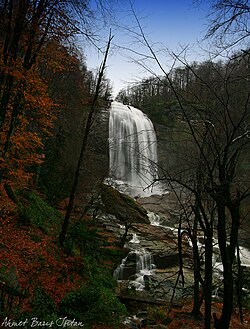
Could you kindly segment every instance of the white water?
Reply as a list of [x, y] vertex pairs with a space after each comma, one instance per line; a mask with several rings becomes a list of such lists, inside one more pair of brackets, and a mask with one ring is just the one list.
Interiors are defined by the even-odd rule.
[[133, 245], [133, 247], [131, 247], [132, 251], [130, 251], [128, 255], [123, 259], [122, 260], [121, 264], [116, 268], [113, 274], [113, 277], [117, 280], [124, 280], [124, 268], [126, 267], [126, 263], [129, 255], [135, 253], [136, 255], [136, 266], [134, 275], [134, 279], [129, 281], [128, 289], [133, 287], [137, 290], [142, 290], [145, 288], [144, 275], [151, 275], [155, 272], [153, 272], [155, 266], [153, 263], [153, 258], [152, 254], [144, 249], [139, 247], [140, 240], [138, 238], [136, 233], [133, 233], [133, 237], [128, 243]]
[[[150, 252], [141, 247], [141, 242], [139, 238], [136, 233], [132, 233], [132, 238], [128, 242], [127, 247], [131, 250], [128, 255], [132, 253], [136, 255], [136, 267], [133, 275], [132, 276], [133, 279], [129, 278], [128, 288], [134, 288], [139, 291], [145, 290], [145, 275], [155, 275], [155, 267], [154, 263], [153, 256]], [[217, 239], [214, 238], [213, 249], [213, 265], [214, 275], [223, 280], [223, 266], [221, 262]], [[149, 211], [148, 215], [152, 225], [156, 226], [160, 226], [171, 229], [171, 231], [177, 235], [179, 230], [165, 225], [161, 225], [160, 216]], [[240, 247], [240, 255], [241, 265], [248, 267], [250, 267], [250, 250], [241, 246]], [[128, 256], [123, 259], [121, 263], [114, 272], [114, 277], [118, 280], [124, 280], [124, 269], [126, 266]], [[204, 258], [205, 245], [203, 244], [204, 238], [203, 236], [198, 236], [198, 245], [200, 253], [201, 258]], [[217, 296], [218, 291], [221, 287], [218, 286], [215, 290], [214, 295]], [[190, 238], [188, 242], [191, 248], [192, 246]]]
[[139, 193], [146, 189], [151, 185], [154, 179], [158, 177], [157, 170], [157, 143], [156, 136], [153, 125], [149, 118], [141, 111], [133, 107], [116, 102], [112, 102], [109, 121], [109, 154], [110, 162], [109, 166], [110, 170], [110, 177], [116, 181], [118, 185], [124, 183], [131, 187], [133, 194]]
[[[115, 184], [118, 188], [123, 184], [129, 187], [129, 195], [139, 195], [144, 196], [151, 193], [143, 193], [148, 186], [158, 177], [157, 168], [157, 143], [154, 128], [152, 123], [143, 112], [131, 106], [124, 105], [117, 102], [112, 102], [110, 113], [109, 126], [109, 144], [110, 166], [110, 176]], [[145, 274], [150, 275], [154, 267], [152, 257], [149, 253], [144, 250], [140, 250], [136, 247], [137, 258], [136, 279], [130, 283], [141, 291], [144, 287], [144, 280], [143, 278]], [[241, 254], [241, 263], [245, 266], [250, 266], [250, 251], [240, 246]], [[218, 253], [214, 245], [214, 266], [215, 272], [220, 273], [224, 270], [218, 257]], [[125, 268], [127, 258], [124, 258], [122, 262], [115, 271], [114, 277], [122, 281], [124, 266]], [[160, 217], [156, 214], [150, 213], [149, 217], [152, 225], [168, 227], [161, 224]], [[140, 242], [135, 233], [129, 243], [139, 246]], [[201, 253], [204, 246], [200, 242], [199, 246]], [[177, 229], [170, 227], [174, 233], [178, 233]]]
[[153, 262], [153, 258], [150, 252], [149, 252], [142, 248], [142, 249], [136, 251], [137, 258], [136, 267], [136, 272], [139, 273], [144, 274], [148, 274], [150, 273], [148, 272], [154, 268]]
[[124, 267], [126, 266], [126, 263], [128, 256], [124, 257], [126, 258], [123, 258], [121, 263], [115, 270], [113, 274], [113, 277], [117, 280], [123, 280], [124, 274], [123, 275], [124, 271]]
[[156, 267], [153, 263], [153, 258], [151, 253], [147, 251], [142, 248], [142, 249], [136, 251], [136, 273], [134, 281], [130, 281], [129, 287], [135, 287], [136, 290], [143, 290], [145, 287], [144, 275], [152, 275], [153, 273], [153, 269]]
[[151, 225], [156, 226], [162, 226], [161, 223], [161, 219], [159, 215], [153, 212], [149, 212], [148, 210], [148, 217]]
[[[246, 267], [250, 267], [250, 250], [244, 247], [240, 246], [239, 248], [240, 260], [241, 265]], [[223, 269], [223, 265], [220, 258], [219, 254], [219, 250], [217, 246], [214, 250], [213, 264], [215, 271], [217, 271], [222, 278]], [[237, 253], [235, 250], [235, 255], [237, 258]], [[217, 241], [216, 239], [215, 241]]]
[[248, 267], [250, 267], [250, 250], [249, 250], [244, 247], [239, 246], [241, 247], [239, 247], [240, 251], [240, 257], [241, 265]]
[[140, 242], [139, 238], [138, 238], [136, 233], [133, 233], [132, 235], [132, 239], [128, 242], [130, 243], [135, 244], [141, 243]]

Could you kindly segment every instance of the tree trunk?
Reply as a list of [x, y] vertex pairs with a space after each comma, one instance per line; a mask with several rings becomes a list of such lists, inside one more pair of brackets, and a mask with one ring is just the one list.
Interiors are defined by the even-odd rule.
[[[202, 280], [201, 275], [200, 257], [197, 242], [197, 226], [198, 220], [196, 215], [194, 225], [192, 236], [190, 237], [192, 242], [193, 259], [194, 265], [194, 287], [193, 308], [191, 313], [196, 317], [198, 317], [201, 315], [200, 308], [202, 304], [203, 300], [204, 285], [204, 281]], [[202, 292], [200, 295], [200, 283], [202, 287]]]
[[[196, 317], [200, 316], [201, 312], [200, 313], [200, 309], [202, 302], [202, 300], [200, 294], [200, 271], [200, 261], [197, 260], [197, 256], [199, 259], [199, 253], [195, 252], [194, 254], [194, 250], [195, 248], [193, 246], [193, 251], [194, 257], [193, 255], [194, 263], [194, 291], [193, 304], [193, 308], [191, 313]], [[197, 248], [197, 245], [196, 246]]]
[[103, 62], [100, 69], [94, 97], [88, 116], [84, 134], [83, 140], [79, 157], [77, 167], [75, 172], [73, 184], [71, 190], [69, 202], [64, 220], [59, 238], [60, 245], [63, 245], [65, 240], [68, 227], [70, 219], [70, 216], [74, 206], [74, 202], [80, 174], [81, 166], [84, 158], [85, 152], [87, 145], [90, 132], [92, 126], [94, 113], [95, 113], [96, 105], [99, 95], [103, 76], [106, 65], [107, 58], [109, 51], [111, 42], [113, 38], [110, 34], [105, 54]]
[[243, 272], [242, 274], [243, 270], [241, 265], [240, 252], [239, 245], [237, 242], [237, 269], [238, 275], [236, 279], [236, 290], [238, 303], [240, 315], [240, 319], [243, 324], [243, 315], [242, 298], [242, 284], [243, 276], [242, 278]]
[[215, 322], [214, 324], [216, 329], [228, 329], [230, 324], [231, 316], [233, 309], [233, 280], [232, 269], [232, 265], [228, 263], [227, 266], [224, 266], [224, 275], [223, 273], [224, 279], [224, 287], [223, 306], [222, 313], [220, 319], [216, 321]]
[[212, 276], [213, 270], [212, 265], [213, 245], [213, 237], [212, 230], [210, 229], [206, 231], [205, 244], [205, 282], [204, 289], [205, 309], [205, 329], [210, 329], [211, 327], [211, 313], [212, 293]]
[[13, 84], [14, 80], [14, 77], [10, 75], [7, 75], [1, 79], [4, 79], [5, 78], [5, 81], [2, 82], [6, 84], [5, 85], [1, 96], [0, 107], [1, 108], [0, 115], [0, 128], [4, 124], [8, 106], [11, 94]]
[[217, 201], [218, 211], [218, 238], [220, 250], [223, 266], [223, 280], [224, 284], [223, 307], [221, 316], [219, 320], [215, 320], [214, 324], [216, 329], [228, 329], [230, 324], [231, 317], [233, 309], [233, 273], [232, 269], [235, 256], [235, 252], [238, 239], [239, 217], [240, 217], [239, 210], [239, 204], [230, 202], [229, 209], [231, 214], [231, 218], [232, 222], [230, 234], [230, 243], [231, 244], [227, 245], [226, 231], [226, 222], [225, 207], [225, 203], [221, 199]]

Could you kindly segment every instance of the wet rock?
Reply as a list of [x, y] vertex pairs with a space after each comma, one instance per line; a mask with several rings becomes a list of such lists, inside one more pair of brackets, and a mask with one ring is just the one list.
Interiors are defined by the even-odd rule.
[[165, 269], [170, 267], [177, 266], [179, 261], [178, 253], [174, 253], [164, 252], [166, 253], [162, 253], [154, 254], [154, 263], [157, 269]]
[[161, 195], [152, 195], [148, 197], [140, 198], [137, 201], [145, 208], [149, 211], [151, 211], [157, 214], [161, 217], [161, 221], [163, 225], [171, 226], [178, 223], [179, 221], [179, 204], [174, 193], [169, 193]]
[[136, 273], [136, 260], [133, 260], [133, 254], [132, 254], [130, 259], [130, 254], [128, 254], [127, 258], [118, 266], [114, 273], [114, 277], [118, 280], [131, 280], [131, 279]]
[[111, 214], [115, 216], [120, 222], [127, 223], [145, 223], [150, 224], [150, 222], [147, 215], [147, 211], [138, 203], [132, 198], [125, 194], [120, 192], [114, 188], [105, 184], [102, 184], [102, 189], [101, 196], [102, 202], [106, 211]]
[[[135, 214], [133, 209], [130, 214], [128, 212], [130, 207], [119, 193], [119, 196], [115, 195], [118, 199], [118, 203], [114, 202], [113, 207], [113, 215], [108, 218], [106, 216], [104, 221], [108, 231], [118, 237], [124, 234], [124, 228], [117, 224], [117, 217], [122, 224], [122, 220], [129, 220], [130, 226], [125, 246], [127, 249], [127, 257], [123, 259], [122, 267], [115, 269], [119, 275], [116, 278], [122, 282], [123, 286], [119, 293], [125, 298], [129, 296], [135, 297], [135, 299], [140, 306], [144, 303], [170, 303], [176, 282], [178, 270], [178, 243], [176, 233], [172, 228], [178, 221], [178, 209], [174, 209], [175, 201], [171, 199], [171, 196], [164, 196], [164, 199], [160, 196], [154, 196], [150, 199], [146, 198], [148, 202], [153, 202], [164, 203], [164, 214], [159, 213], [160, 223], [167, 223], [169, 220], [169, 227], [164, 227], [155, 225], [148, 224], [147, 221], [130, 222]], [[183, 287], [180, 281], [175, 290], [175, 296], [172, 302], [181, 307], [184, 298], [188, 298], [192, 297], [193, 291], [193, 275], [192, 270], [185, 269], [185, 286]], [[151, 266], [145, 266], [145, 272], [138, 272], [140, 265], [138, 268], [138, 255], [142, 257], [142, 253], [149, 254], [150, 262]], [[184, 263], [186, 267], [190, 267], [192, 262], [191, 257], [187, 252], [189, 245], [187, 243], [183, 245], [183, 252], [187, 255], [184, 259]], [[142, 291], [140, 287], [131, 284], [131, 282], [142, 283], [145, 287]], [[139, 207], [136, 211], [144, 217], [145, 213], [145, 209], [141, 211]], [[111, 202], [108, 195], [102, 197], [108, 199], [108, 208], [112, 206]], [[141, 317], [141, 325], [145, 325], [147, 318]], [[143, 259], [143, 266], [147, 264], [148, 258]], [[126, 201], [130, 204], [130, 199]], [[133, 238], [135, 234], [137, 239]]]
[[141, 328], [141, 320], [139, 319], [135, 316], [131, 317], [127, 317], [124, 322], [124, 323], [126, 326], [127, 327], [132, 329], [136, 329]]
[[146, 311], [142, 311], [138, 312], [136, 316], [139, 318], [143, 318], [143, 319], [147, 317], [148, 316], [148, 312]]
[[152, 299], [159, 300], [163, 300], [167, 303], [171, 301], [172, 295], [175, 287], [175, 291], [175, 295], [173, 301], [175, 303], [183, 302], [183, 299], [191, 299], [193, 292], [193, 275], [191, 270], [185, 270], [185, 283], [183, 287], [182, 284], [181, 279], [178, 283], [176, 287], [176, 283], [178, 268], [174, 267], [170, 268], [163, 272], [156, 270], [154, 275], [144, 275], [145, 288], [149, 295], [152, 295]]
[[125, 280], [131, 280], [131, 278], [135, 275], [136, 271], [136, 269], [134, 265], [135, 264], [128, 264], [128, 265], [124, 267], [123, 272], [122, 278], [120, 279]]

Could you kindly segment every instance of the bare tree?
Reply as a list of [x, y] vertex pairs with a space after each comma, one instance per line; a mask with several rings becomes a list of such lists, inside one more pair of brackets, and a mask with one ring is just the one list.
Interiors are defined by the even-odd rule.
[[232, 47], [236, 45], [240, 45], [242, 47], [248, 47], [247, 44], [250, 34], [250, 4], [248, 0], [219, 0], [212, 2], [211, 6], [210, 19], [210, 27], [208, 30], [206, 37], [211, 38], [211, 37], [215, 38], [217, 46], [221, 49], [227, 49]]
[[[246, 175], [240, 170], [244, 154], [249, 147], [249, 85], [248, 54], [239, 54], [230, 58], [224, 63], [207, 62], [201, 70], [197, 70], [178, 56], [174, 56], [190, 74], [193, 78], [191, 82], [178, 88], [174, 85], [170, 72], [166, 71], [153, 48], [146, 37], [138, 19], [132, 7], [137, 24], [141, 41], [146, 47], [150, 53], [149, 57], [155, 61], [161, 70], [173, 94], [177, 101], [188, 132], [189, 147], [181, 168], [170, 174], [167, 170], [164, 179], [175, 183], [185, 188], [193, 194], [193, 209], [195, 216], [194, 228], [198, 224], [204, 235], [205, 243], [205, 275], [204, 279], [205, 301], [205, 329], [211, 329], [211, 311], [213, 238], [214, 234], [218, 239], [219, 248], [223, 267], [223, 283], [224, 289], [222, 314], [219, 319], [214, 315], [215, 326], [217, 329], [228, 328], [233, 308], [234, 285], [233, 274], [233, 267], [238, 240], [239, 229], [241, 220], [242, 201], [249, 196], [249, 182], [245, 181]], [[145, 60], [141, 65], [146, 68]], [[204, 69], [209, 70], [204, 75]], [[193, 240], [195, 249], [195, 237]]]
[[102, 81], [103, 77], [110, 48], [111, 42], [113, 37], [110, 33], [105, 53], [103, 62], [100, 67], [96, 88], [93, 100], [88, 114], [87, 121], [85, 127], [83, 139], [81, 148], [75, 173], [67, 209], [59, 238], [59, 241], [62, 246], [64, 243], [70, 219], [74, 204], [76, 192], [80, 175], [81, 167], [83, 161], [85, 156], [85, 152], [88, 141], [89, 136], [93, 123], [94, 115], [97, 109], [97, 103], [100, 93], [102, 85]]

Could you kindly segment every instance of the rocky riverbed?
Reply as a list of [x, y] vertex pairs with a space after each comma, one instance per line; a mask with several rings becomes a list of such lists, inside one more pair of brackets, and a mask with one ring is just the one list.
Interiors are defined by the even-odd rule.
[[[150, 302], [155, 301], [167, 303], [173, 302], [177, 304], [182, 303], [184, 298], [190, 298], [192, 295], [193, 280], [191, 256], [190, 249], [188, 243], [184, 243], [183, 255], [184, 267], [184, 282], [179, 274], [179, 260], [177, 236], [175, 227], [178, 223], [178, 211], [174, 197], [171, 193], [163, 196], [157, 195], [137, 200], [148, 212], [150, 223], [135, 222], [130, 224], [124, 249], [124, 257], [120, 261], [114, 273], [118, 281], [118, 293], [125, 298], [144, 300]], [[125, 227], [114, 215], [101, 215], [98, 219], [102, 224], [115, 238], [118, 245], [124, 233]]]
[[[104, 230], [111, 236], [115, 245], [121, 245], [126, 229], [128, 229], [125, 243], [122, 249], [123, 253], [122, 257], [118, 259], [114, 267], [114, 276], [118, 281], [117, 293], [123, 302], [128, 306], [129, 310], [135, 314], [141, 314], [140, 312], [146, 310], [148, 305], [173, 305], [181, 308], [184, 303], [192, 300], [193, 296], [193, 286], [192, 251], [187, 237], [183, 236], [182, 243], [183, 276], [181, 275], [179, 267], [178, 239], [177, 234], [181, 209], [179, 209], [178, 202], [175, 194], [171, 192], [163, 195], [154, 195], [142, 198], [137, 198], [137, 203], [145, 209], [148, 215], [145, 221], [143, 218], [145, 213], [139, 208], [140, 217], [137, 221], [135, 209], [139, 206], [134, 206], [131, 200], [125, 200], [128, 206], [134, 209], [126, 209], [127, 214], [126, 218], [122, 215], [124, 204], [121, 199], [117, 200], [118, 194], [115, 194], [115, 200], [109, 201], [108, 205], [113, 214], [103, 212], [98, 215], [97, 219]], [[249, 271], [250, 267], [244, 267], [245, 278], [249, 277]], [[214, 280], [215, 286], [220, 281], [220, 277], [215, 275]], [[249, 280], [245, 280], [249, 287], [245, 287], [246, 289], [250, 288]], [[202, 246], [203, 242], [201, 237], [200, 245]], [[112, 209], [113, 205], [117, 208]], [[219, 288], [215, 291], [220, 292]]]

